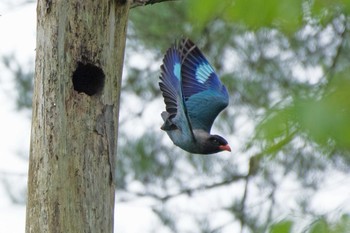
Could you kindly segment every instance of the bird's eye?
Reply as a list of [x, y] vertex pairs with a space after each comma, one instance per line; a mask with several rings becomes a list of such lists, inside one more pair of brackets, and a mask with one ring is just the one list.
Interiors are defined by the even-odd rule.
[[210, 138], [210, 140], [214, 143], [219, 143], [219, 141], [215, 138]]

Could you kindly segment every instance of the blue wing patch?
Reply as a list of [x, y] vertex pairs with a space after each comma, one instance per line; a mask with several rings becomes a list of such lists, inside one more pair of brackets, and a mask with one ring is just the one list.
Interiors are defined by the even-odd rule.
[[166, 106], [166, 110], [169, 114], [169, 118], [172, 118], [176, 116], [178, 105], [178, 96], [182, 96], [180, 83], [181, 81], [181, 54], [177, 50], [175, 45], [167, 50], [166, 54], [163, 60], [163, 64], [161, 66], [161, 72], [159, 85], [163, 95], [165, 104]]
[[182, 58], [181, 69], [181, 75], [182, 93], [191, 123], [193, 129], [203, 129], [209, 132], [214, 121], [218, 114], [228, 105], [229, 99], [228, 93], [226, 87], [223, 85], [210, 64], [196, 45], [188, 39], [183, 39], [180, 44], [181, 60]]
[[214, 70], [210, 64], [206, 59], [202, 53], [194, 43], [187, 39], [183, 39], [181, 45], [180, 49], [182, 58], [181, 72], [182, 80], [182, 86], [185, 100], [186, 99], [195, 94], [209, 89], [217, 91], [222, 91], [222, 85]]
[[181, 66], [180, 61], [176, 61], [174, 65], [173, 72], [176, 78], [180, 81], [181, 79]]
[[162, 114], [164, 122], [162, 129], [167, 130], [173, 130], [177, 128], [181, 128], [182, 132], [188, 134], [194, 141], [195, 139], [193, 133], [191, 124], [189, 119], [188, 114], [184, 100], [183, 95], [181, 81], [182, 83], [181, 70], [181, 53], [177, 44], [169, 48], [164, 57], [163, 62], [161, 66], [161, 72], [159, 85], [163, 96], [166, 107], [166, 112]]
[[209, 64], [205, 63], [200, 63], [202, 64], [199, 64], [196, 70], [195, 77], [198, 82], [202, 84], [206, 83], [206, 82], [210, 77], [213, 73], [215, 73], [213, 69]]

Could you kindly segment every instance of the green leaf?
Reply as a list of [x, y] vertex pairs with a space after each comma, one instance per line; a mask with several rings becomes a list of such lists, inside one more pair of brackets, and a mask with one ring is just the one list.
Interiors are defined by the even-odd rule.
[[316, 221], [313, 225], [310, 230], [310, 233], [329, 233], [330, 231], [329, 226], [327, 222], [324, 218], [319, 219], [321, 220]]
[[268, 232], [273, 233], [290, 233], [293, 225], [293, 222], [289, 220], [285, 220], [274, 224], [270, 227], [270, 231]]
[[[200, 28], [205, 28], [208, 22], [215, 19], [221, 19], [231, 23], [242, 24], [246, 26], [250, 29], [256, 30], [263, 27], [275, 27], [286, 33], [290, 34], [297, 31], [302, 26], [304, 17], [309, 14], [313, 17], [318, 19], [325, 24], [329, 22], [333, 17], [342, 13], [345, 14], [350, 13], [350, 4], [348, 0], [316, 0], [310, 3], [302, 0], [267, 0], [263, 1], [259, 0], [223, 0], [219, 1], [205, 0], [192, 0], [187, 2], [188, 6], [187, 11], [190, 21], [196, 26]], [[307, 2], [309, 7], [305, 7]]]
[[230, 1], [224, 0], [220, 1], [204, 0], [190, 0], [192, 1], [187, 1], [188, 6], [187, 7], [187, 11], [188, 17], [196, 26], [200, 28], [204, 28], [207, 23], [222, 14], [225, 10], [225, 8], [230, 6], [231, 5]]
[[321, 23], [325, 24], [331, 21], [334, 16], [341, 14], [346, 14], [350, 13], [350, 2], [347, 0], [314, 0], [312, 6], [311, 4], [310, 12], [313, 18], [318, 18]]
[[303, 99], [301, 98], [296, 101], [296, 108], [297, 114], [301, 128], [306, 132], [317, 142], [325, 146], [326, 146], [332, 141], [336, 143], [337, 147], [345, 149], [350, 149], [350, 93], [348, 89], [350, 85], [350, 80], [348, 76], [348, 70], [333, 77], [333, 81], [328, 88], [326, 93], [324, 93], [322, 99]]
[[292, 105], [291, 106], [287, 106], [284, 108], [271, 111], [267, 118], [260, 123], [257, 128], [258, 137], [262, 138], [268, 141], [273, 141], [286, 135], [290, 131], [290, 127], [292, 124], [294, 117], [293, 118], [294, 113], [294, 109]]
[[344, 214], [340, 219], [340, 220], [336, 222], [333, 230], [334, 233], [345, 233], [349, 232], [350, 226], [350, 216], [346, 214]]
[[205, 0], [192, 0], [188, 2], [188, 13], [190, 20], [198, 26], [204, 28], [207, 22], [216, 18], [220, 18], [228, 22], [238, 23], [246, 25], [249, 29], [257, 29], [261, 27], [275, 27], [277, 26], [284, 31], [288, 32], [292, 32], [302, 25], [302, 0], [287, 0], [283, 1], [277, 0], [267, 0], [263, 1], [259, 0], [252, 0], [248, 1], [244, 0], [223, 0], [219, 1]]

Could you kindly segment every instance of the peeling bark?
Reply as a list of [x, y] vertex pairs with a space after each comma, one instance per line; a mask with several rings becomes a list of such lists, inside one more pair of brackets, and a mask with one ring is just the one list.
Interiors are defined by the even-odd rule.
[[[114, 168], [117, 144], [119, 102], [129, 3], [124, 1], [108, 0], [77, 0], [61, 1], [39, 0], [37, 8], [37, 40], [31, 140], [26, 221], [26, 233], [57, 232], [113, 232], [115, 186], [114, 181]], [[83, 68], [78, 72], [80, 84], [89, 89], [77, 89], [73, 84], [73, 75], [80, 63]], [[89, 63], [90, 70], [84, 70]], [[100, 77], [105, 77], [102, 84]]]

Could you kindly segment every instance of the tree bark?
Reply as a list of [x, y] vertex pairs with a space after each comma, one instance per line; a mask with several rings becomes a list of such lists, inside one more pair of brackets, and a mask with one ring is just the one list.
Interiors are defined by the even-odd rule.
[[73, 0], [63, 1], [39, 0], [37, 8], [37, 40], [31, 140], [26, 221], [26, 233], [57, 232], [73, 233], [90, 232], [113, 232], [115, 186], [114, 182], [114, 159], [116, 155], [120, 90], [129, 4], [126, 0]]

